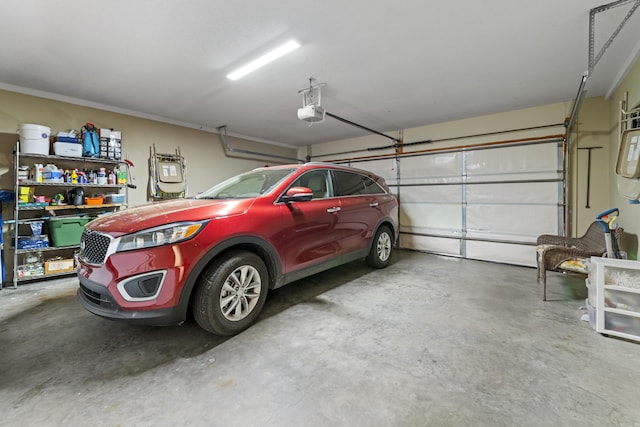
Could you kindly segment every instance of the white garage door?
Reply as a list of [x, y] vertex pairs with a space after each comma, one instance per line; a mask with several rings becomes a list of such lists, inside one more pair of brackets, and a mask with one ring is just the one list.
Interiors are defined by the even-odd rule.
[[400, 199], [400, 247], [475, 259], [529, 266], [535, 266], [535, 241], [537, 236], [544, 233], [557, 233], [562, 230], [563, 206], [562, 139], [531, 141], [524, 144], [463, 149], [400, 156], [396, 159], [370, 160], [350, 164], [372, 171], [384, 177]]

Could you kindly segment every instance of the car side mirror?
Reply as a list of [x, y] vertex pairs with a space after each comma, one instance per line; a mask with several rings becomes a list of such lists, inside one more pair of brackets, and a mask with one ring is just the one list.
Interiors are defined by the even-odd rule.
[[282, 198], [282, 201], [286, 203], [310, 201], [313, 197], [313, 193], [312, 190], [306, 187], [291, 187]]

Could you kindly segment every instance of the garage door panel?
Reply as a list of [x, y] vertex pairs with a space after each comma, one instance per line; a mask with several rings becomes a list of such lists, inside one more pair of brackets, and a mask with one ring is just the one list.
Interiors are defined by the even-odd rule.
[[477, 205], [473, 206], [467, 206], [466, 217], [467, 233], [477, 237], [482, 236], [490, 239], [497, 235], [526, 236], [530, 242], [535, 240], [542, 230], [547, 230], [551, 227], [557, 227], [557, 208], [551, 206], [511, 205]]
[[423, 203], [427, 201], [430, 203], [455, 203], [460, 204], [462, 200], [462, 187], [459, 185], [441, 185], [439, 186], [419, 186], [401, 187], [401, 191], [402, 203]]
[[466, 248], [466, 257], [473, 259], [490, 261], [534, 267], [536, 266], [535, 260], [536, 258], [534, 246], [488, 242], [474, 241], [467, 241]]
[[459, 232], [462, 228], [462, 212], [459, 204], [440, 204], [418, 203], [406, 203], [402, 202], [400, 212], [400, 220], [401, 230], [408, 232], [420, 232], [424, 233], [430, 230], [440, 230], [450, 232], [456, 231]]
[[416, 250], [458, 256], [460, 256], [460, 241], [455, 239], [451, 239], [435, 237], [406, 234], [402, 234], [400, 237], [400, 247], [409, 248]]
[[535, 204], [547, 204], [557, 206], [557, 198], [558, 182], [517, 182], [515, 183], [483, 184], [469, 184], [466, 188], [467, 203], [512, 203]]
[[557, 144], [537, 144], [535, 145], [524, 145], [469, 151], [466, 156], [467, 176], [477, 175], [500, 174], [518, 172], [556, 172], [558, 169], [558, 149]]
[[459, 182], [462, 175], [462, 152], [456, 152], [454, 153], [445, 153], [434, 155], [410, 157], [401, 159], [401, 183], [406, 184], [444, 182]]

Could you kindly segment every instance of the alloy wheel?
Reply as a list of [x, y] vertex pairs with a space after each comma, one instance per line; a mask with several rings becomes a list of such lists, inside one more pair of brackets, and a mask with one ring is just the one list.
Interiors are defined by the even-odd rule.
[[258, 303], [261, 290], [261, 278], [259, 272], [252, 265], [243, 265], [234, 270], [227, 278], [224, 283], [220, 294], [220, 308], [222, 313], [225, 318], [231, 321], [238, 321], [243, 319], [249, 315]]
[[377, 243], [377, 254], [380, 261], [384, 262], [390, 257], [392, 244], [391, 243], [391, 239], [388, 233], [384, 232], [379, 235]]

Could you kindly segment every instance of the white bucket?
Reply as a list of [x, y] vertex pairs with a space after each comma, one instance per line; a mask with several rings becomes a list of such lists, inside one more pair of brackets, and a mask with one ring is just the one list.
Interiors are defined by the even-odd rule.
[[18, 130], [20, 142], [20, 151], [24, 153], [48, 155], [50, 146], [49, 139], [51, 133], [51, 129], [45, 126], [34, 124], [20, 124]]

